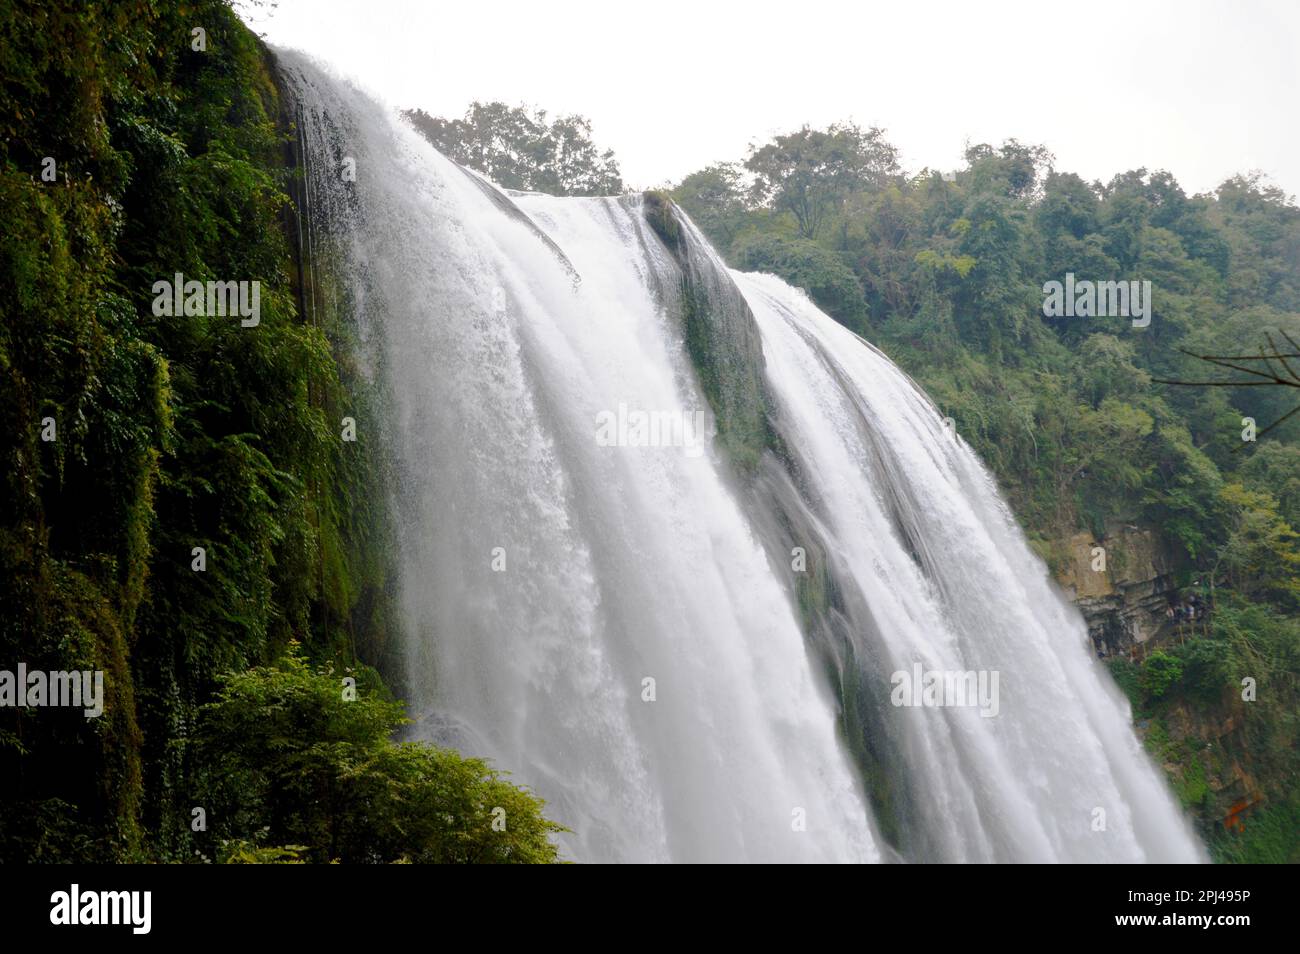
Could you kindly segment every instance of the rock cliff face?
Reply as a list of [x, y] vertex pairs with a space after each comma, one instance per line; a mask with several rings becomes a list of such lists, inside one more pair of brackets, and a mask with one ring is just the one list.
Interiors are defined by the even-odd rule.
[[1085, 615], [1094, 645], [1107, 656], [1127, 652], [1134, 646], [1149, 641], [1166, 622], [1165, 614], [1174, 585], [1174, 565], [1169, 553], [1153, 531], [1121, 523], [1107, 524], [1104, 537], [1099, 540], [1087, 532], [1076, 534], [1068, 540], [1068, 559], [1057, 580]]

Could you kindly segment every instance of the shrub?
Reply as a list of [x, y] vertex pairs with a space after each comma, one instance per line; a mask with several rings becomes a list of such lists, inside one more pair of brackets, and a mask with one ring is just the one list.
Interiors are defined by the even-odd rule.
[[[558, 852], [548, 836], [566, 830], [542, 816], [543, 802], [528, 791], [506, 781], [484, 761], [420, 742], [392, 743], [389, 735], [405, 721], [401, 704], [387, 698], [372, 672], [309, 666], [295, 645], [276, 664], [226, 676], [214, 701], [202, 707], [194, 753], [202, 803], [213, 826], [204, 853], [237, 860], [295, 860], [357, 862], [555, 862]], [[344, 678], [355, 678], [355, 699], [346, 698]]]

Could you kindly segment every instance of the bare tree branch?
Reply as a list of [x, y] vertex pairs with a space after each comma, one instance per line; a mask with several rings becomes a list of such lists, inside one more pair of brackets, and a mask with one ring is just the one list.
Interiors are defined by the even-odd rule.
[[[1176, 349], [1181, 353], [1218, 367], [1231, 369], [1262, 380], [1225, 380], [1199, 381], [1168, 379], [1152, 379], [1152, 383], [1189, 387], [1290, 387], [1300, 389], [1300, 376], [1286, 359], [1300, 359], [1300, 346], [1286, 331], [1279, 329], [1279, 333], [1295, 353], [1281, 353], [1269, 331], [1265, 334], [1271, 354], [1261, 349], [1261, 353], [1252, 355], [1213, 355], [1197, 354], [1182, 348]], [[1300, 404], [1257, 433], [1256, 437], [1262, 437], [1285, 422], [1300, 410]], [[1256, 362], [1263, 361], [1266, 370], [1243, 365], [1236, 362]], [[1273, 364], [1274, 360], [1280, 364], [1285, 374], [1279, 376]]]

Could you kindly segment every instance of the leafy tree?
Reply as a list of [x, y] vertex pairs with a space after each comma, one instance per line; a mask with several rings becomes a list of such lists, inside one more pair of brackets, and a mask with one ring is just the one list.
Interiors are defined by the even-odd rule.
[[1295, 312], [1300, 292], [1300, 210], [1282, 189], [1265, 181], [1259, 174], [1235, 176], [1224, 182], [1216, 192], [1216, 201], [1207, 216], [1220, 227], [1231, 249], [1231, 272], [1228, 283], [1229, 302], [1237, 306], [1261, 302], [1283, 311]]
[[875, 319], [882, 323], [897, 315], [910, 316], [919, 302], [916, 241], [926, 228], [922, 216], [925, 207], [916, 194], [899, 183], [892, 183], [877, 191], [858, 193], [847, 198], [836, 236], [836, 245], [861, 279], [866, 293], [869, 310]]
[[1079, 241], [1097, 230], [1101, 204], [1095, 190], [1074, 173], [1059, 173], [1053, 171], [1047, 175], [1044, 187], [1044, 195], [1034, 212], [1038, 228], [1047, 240], [1057, 240], [1067, 235]]
[[578, 114], [561, 116], [549, 121], [546, 111], [496, 102], [483, 103], [475, 101], [460, 120], [434, 117], [418, 109], [404, 111], [405, 119], [446, 156], [485, 175], [503, 187], [521, 191], [534, 191], [563, 196], [593, 196], [619, 194], [624, 188], [612, 150], [601, 151], [591, 140], [591, 122]]
[[1248, 490], [1239, 483], [1234, 482], [1225, 485], [1220, 492], [1220, 498], [1230, 509], [1228, 538], [1218, 553], [1218, 560], [1236, 589], [1247, 594], [1262, 589], [1290, 605], [1300, 604], [1300, 534], [1279, 514], [1277, 499], [1266, 493]]
[[1025, 198], [1033, 196], [1045, 170], [1050, 168], [1054, 156], [1044, 147], [1024, 145], [1013, 139], [1008, 139], [997, 149], [987, 144], [978, 144], [967, 148], [965, 155], [969, 168], [968, 173], [978, 190], [994, 190], [1010, 197]]
[[960, 220], [953, 224], [957, 255], [973, 261], [973, 268], [954, 289], [953, 299], [959, 328], [966, 342], [997, 357], [1014, 347], [1025, 345], [1030, 334], [1042, 326], [1034, 306], [1042, 304], [1026, 274], [1028, 217], [1025, 210], [1014, 202], [992, 192], [973, 194]]
[[[269, 847], [314, 861], [439, 863], [446, 862], [554, 862], [558, 855], [549, 835], [566, 830], [542, 816], [543, 803], [527, 791], [509, 783], [482, 761], [423, 743], [390, 741], [390, 734], [405, 722], [400, 704], [385, 699], [375, 677], [364, 670], [337, 671], [331, 666], [311, 668], [295, 647], [275, 664], [225, 676], [215, 700], [202, 707], [194, 749], [201, 804], [211, 806], [212, 837], [222, 851], [259, 858], [258, 851]], [[345, 674], [356, 680], [356, 698], [348, 700], [342, 688]]]
[[717, 163], [689, 175], [672, 191], [671, 198], [682, 208], [713, 243], [724, 252], [729, 249], [745, 221], [748, 210], [741, 170], [736, 163]]
[[824, 131], [803, 127], [796, 132], [776, 137], [771, 143], [752, 149], [744, 166], [756, 177], [751, 191], [755, 201], [793, 214], [800, 236], [815, 239], [828, 214], [839, 207], [846, 196], [856, 191], [883, 187], [899, 175], [898, 150], [884, 139], [884, 131], [874, 127], [865, 131], [853, 124], [837, 124]]
[[1079, 349], [1077, 374], [1082, 386], [1082, 393], [1095, 409], [1108, 398], [1130, 399], [1149, 390], [1150, 375], [1135, 364], [1136, 349], [1132, 343], [1109, 334], [1099, 333], [1090, 335], [1084, 340]]
[[1145, 693], [1152, 699], [1160, 699], [1182, 678], [1183, 670], [1181, 661], [1170, 654], [1157, 650], [1147, 657], [1142, 669], [1141, 684]]
[[1204, 452], [1196, 447], [1189, 430], [1166, 406], [1155, 405], [1157, 424], [1150, 441], [1144, 445], [1143, 455], [1152, 467], [1142, 487], [1144, 514], [1150, 525], [1160, 527], [1168, 539], [1193, 559], [1209, 559], [1221, 534], [1217, 496], [1223, 482], [1219, 470]]
[[1276, 501], [1279, 515], [1293, 527], [1300, 526], [1300, 446], [1291, 443], [1267, 442], [1258, 447], [1246, 460], [1242, 461], [1238, 473], [1247, 488], [1252, 490], [1266, 492]]
[[1224, 693], [1232, 684], [1232, 647], [1226, 640], [1215, 638], [1196, 638], [1174, 650], [1183, 665], [1182, 690], [1190, 697], [1203, 705], [1212, 705], [1221, 701]]

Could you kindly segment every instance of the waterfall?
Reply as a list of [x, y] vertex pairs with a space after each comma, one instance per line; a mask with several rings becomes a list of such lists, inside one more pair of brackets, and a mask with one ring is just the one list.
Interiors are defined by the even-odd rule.
[[[775, 277], [730, 273], [686, 217], [653, 195], [574, 200], [504, 192], [451, 162], [367, 96], [301, 54], [279, 52], [282, 74], [296, 101], [312, 199], [312, 252], [339, 276], [361, 361], [387, 395], [381, 434], [363, 451], [391, 454], [407, 654], [407, 692], [416, 735], [485, 758], [548, 800], [547, 814], [573, 830], [560, 838], [564, 856], [580, 861], [1199, 861], [1202, 852], [1128, 724], [1127, 705], [1090, 652], [1080, 616], [1057, 596], [978, 460], [914, 385], [884, 357]], [[892, 705], [893, 674], [928, 669], [997, 673], [997, 709]]]

